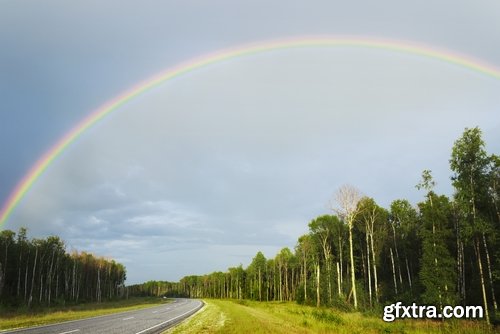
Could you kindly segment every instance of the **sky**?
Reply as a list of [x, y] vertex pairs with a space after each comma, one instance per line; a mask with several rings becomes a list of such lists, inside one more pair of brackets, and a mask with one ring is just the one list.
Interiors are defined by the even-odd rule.
[[[293, 248], [299, 236], [307, 232], [307, 223], [318, 215], [332, 213], [332, 199], [338, 187], [349, 183], [387, 208], [394, 199], [405, 198], [415, 205], [424, 195], [415, 188], [423, 169], [431, 169], [437, 182], [436, 191], [451, 196], [449, 160], [451, 148], [466, 127], [480, 126], [489, 153], [500, 153], [500, 80], [450, 63], [413, 54], [358, 47], [308, 47], [263, 52], [214, 63], [170, 80], [128, 102], [84, 133], [57, 158], [31, 188], [2, 228], [16, 230], [25, 225], [30, 237], [61, 236], [69, 251], [74, 249], [116, 259], [127, 267], [127, 284], [153, 280], [177, 280], [186, 275], [221, 271], [240, 264], [247, 266], [258, 251], [272, 258], [283, 247]], [[415, 43], [463, 55], [500, 68], [500, 4], [495, 1], [383, 1], [371, 2], [303, 1], [0, 1], [0, 203], [5, 202], [15, 186], [43, 154], [93, 110], [155, 74], [204, 55], [249, 44], [307, 36], [350, 36]]]

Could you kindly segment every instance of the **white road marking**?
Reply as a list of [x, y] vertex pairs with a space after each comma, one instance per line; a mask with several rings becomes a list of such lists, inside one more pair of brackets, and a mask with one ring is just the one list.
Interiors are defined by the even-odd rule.
[[159, 311], [154, 311], [151, 313], [157, 313]]
[[135, 318], [133, 317], [128, 317], [126, 318], [121, 319], [123, 320], [129, 320]]
[[60, 333], [58, 334], [66, 334], [73, 333], [79, 331], [80, 331], [80, 329], [76, 329], [74, 330], [68, 331]]
[[193, 311], [194, 310], [190, 310], [178, 316], [163, 322], [146, 329], [143, 330], [139, 332], [135, 333], [136, 334], [141, 334], [146, 332], [150, 330], [163, 325], [167, 323], [175, 320]]

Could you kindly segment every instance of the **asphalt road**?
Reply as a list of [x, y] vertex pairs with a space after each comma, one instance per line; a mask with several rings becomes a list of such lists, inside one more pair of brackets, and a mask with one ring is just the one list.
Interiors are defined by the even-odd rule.
[[89, 333], [96, 334], [102, 333], [113, 334], [145, 334], [160, 333], [162, 330], [180, 322], [194, 313], [204, 305], [200, 300], [182, 299], [175, 299], [174, 302], [162, 305], [139, 310], [130, 311], [108, 315], [78, 320], [49, 325], [2, 332], [3, 333], [56, 334], [68, 334], [72, 333], [79, 334]]

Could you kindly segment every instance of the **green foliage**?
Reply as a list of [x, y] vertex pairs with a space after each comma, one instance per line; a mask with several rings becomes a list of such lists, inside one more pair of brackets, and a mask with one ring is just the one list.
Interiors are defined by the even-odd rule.
[[27, 239], [27, 229], [21, 227], [16, 239], [16, 233], [9, 230], [0, 231], [0, 266], [3, 270], [0, 280], [0, 304], [6, 307], [27, 308], [42, 307], [54, 305], [63, 305], [87, 301], [100, 301], [113, 299], [123, 295], [126, 276], [125, 267], [121, 264], [84, 252], [67, 253], [64, 242], [57, 236], [50, 236], [44, 239]]
[[420, 277], [421, 283], [424, 287], [424, 291], [422, 295], [422, 299], [423, 303], [441, 306], [446, 305], [455, 305], [457, 301], [456, 291], [455, 287], [456, 283], [456, 264], [452, 252], [453, 238], [451, 205], [447, 197], [443, 196], [438, 196], [430, 191], [427, 202], [419, 203], [419, 207], [421, 214], [421, 228], [420, 233], [422, 240], [422, 245], [423, 251], [421, 263]]
[[330, 311], [330, 312], [323, 309], [319, 309], [317, 310], [313, 310], [311, 313], [312, 317], [317, 320], [321, 322], [330, 323], [339, 325], [344, 323], [344, 322], [341, 317]]
[[451, 170], [455, 173], [452, 177], [452, 183], [456, 190], [455, 197], [458, 205], [462, 213], [470, 235], [475, 233], [486, 232], [489, 219], [487, 210], [490, 192], [488, 191], [490, 164], [494, 159], [489, 157], [485, 151], [480, 129], [476, 127], [471, 129], [465, 129], [463, 135], [454, 144], [450, 161]]
[[427, 191], [428, 192], [432, 191], [432, 190], [436, 184], [432, 177], [431, 172], [430, 170], [424, 170], [422, 173], [422, 179], [420, 183], [416, 185], [416, 187], [418, 190], [423, 189]]

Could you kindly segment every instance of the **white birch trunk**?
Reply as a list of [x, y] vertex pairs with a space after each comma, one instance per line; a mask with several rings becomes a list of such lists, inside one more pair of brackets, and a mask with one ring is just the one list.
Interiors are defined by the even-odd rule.
[[393, 281], [394, 285], [394, 290], [396, 295], [398, 294], [397, 285], [397, 283], [395, 269], [394, 259], [392, 247], [390, 249], [390, 254], [392, 266]]

